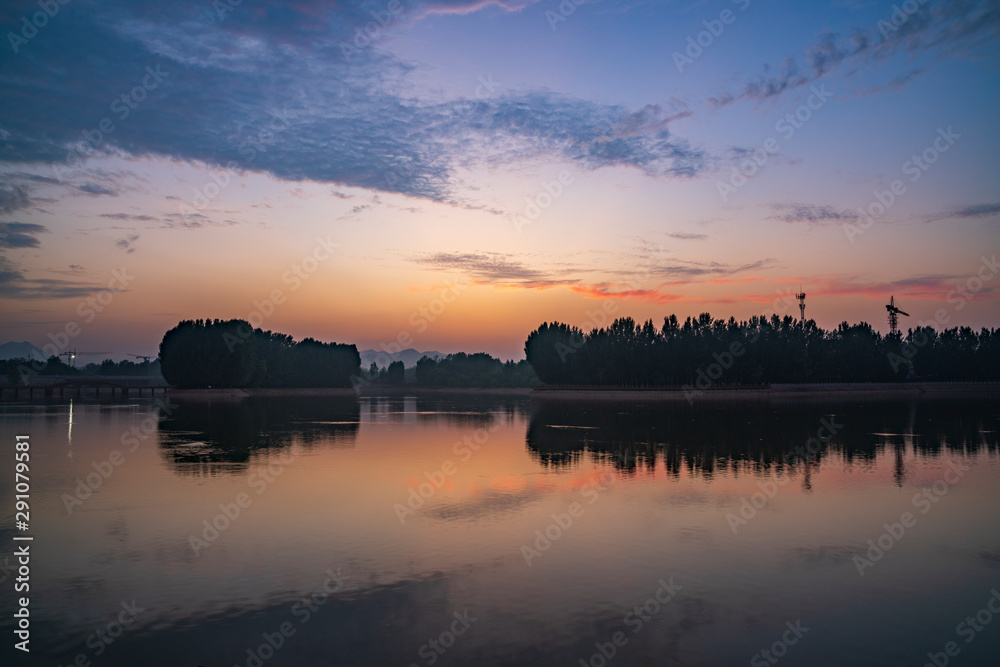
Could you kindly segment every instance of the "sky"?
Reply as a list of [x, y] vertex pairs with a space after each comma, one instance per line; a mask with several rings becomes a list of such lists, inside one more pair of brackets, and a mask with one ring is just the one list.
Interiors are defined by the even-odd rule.
[[523, 358], [523, 340], [539, 323], [556, 320], [589, 329], [624, 315], [661, 325], [665, 316], [799, 315], [794, 293], [806, 292], [806, 316], [825, 328], [863, 320], [886, 333], [885, 305], [892, 295], [908, 315], [901, 325], [1000, 327], [996, 256], [1000, 238], [1000, 2], [979, 0], [883, 2], [856, 0], [801, 3], [755, 0], [657, 2], [641, 0], [393, 0], [325, 2], [249, 0], [143, 3], [6, 1], [0, 8], [0, 338], [97, 356], [155, 355], [164, 332], [184, 318], [244, 318], [266, 329], [383, 350], [485, 351], [503, 358]]

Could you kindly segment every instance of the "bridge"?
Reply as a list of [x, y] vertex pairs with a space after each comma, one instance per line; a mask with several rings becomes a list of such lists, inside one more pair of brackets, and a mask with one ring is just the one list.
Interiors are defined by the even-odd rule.
[[111, 398], [141, 397], [147, 390], [152, 398], [158, 390], [162, 393], [171, 387], [160, 376], [33, 376], [24, 378], [24, 384], [0, 385], [0, 399], [11, 397], [15, 399], [23, 396], [31, 399], [37, 396], [48, 398], [63, 397], [67, 394], [82, 397], [86, 391], [87, 396], [102, 397], [102, 391], [109, 392]]

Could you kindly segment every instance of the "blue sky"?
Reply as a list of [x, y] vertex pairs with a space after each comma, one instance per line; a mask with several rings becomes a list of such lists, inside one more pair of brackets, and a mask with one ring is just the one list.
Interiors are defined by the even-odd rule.
[[[809, 314], [823, 326], [865, 319], [885, 331], [882, 304], [893, 294], [924, 322], [945, 307], [950, 325], [997, 326], [996, 286], [987, 280], [959, 308], [947, 298], [997, 250], [999, 139], [995, 121], [1000, 95], [1000, 2], [574, 2], [323, 2], [159, 3], [155, 5], [74, 0], [47, 17], [36, 2], [10, 2], [0, 9], [0, 234], [0, 338], [42, 343], [80, 317], [86, 299], [104, 293], [114, 270], [127, 267], [137, 279], [106, 294], [111, 301], [70, 344], [98, 352], [153, 352], [163, 331], [182, 317], [244, 317], [277, 288], [288, 298], [266, 318], [265, 328], [382, 348], [405, 333], [417, 349], [474, 350], [518, 358], [526, 332], [549, 318], [586, 326], [594, 309], [612, 301], [618, 314], [660, 322], [666, 314], [757, 315], [792, 283], [810, 293]], [[336, 258], [323, 262], [293, 293], [283, 275], [327, 237], [339, 244]], [[419, 332], [413, 314], [431, 306], [448, 284], [463, 284], [462, 295]], [[906, 189], [868, 226], [859, 215], [896, 181]], [[911, 181], [912, 158], [926, 152], [936, 160]]]

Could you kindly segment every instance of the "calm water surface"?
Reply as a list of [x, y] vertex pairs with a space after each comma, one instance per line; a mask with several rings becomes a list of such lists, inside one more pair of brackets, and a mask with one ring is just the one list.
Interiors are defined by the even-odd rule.
[[[458, 396], [404, 399], [278, 398], [157, 404], [147, 400], [1, 404], [0, 522], [3, 650], [23, 664], [184, 666], [361, 665], [900, 665], [948, 664], [1000, 665], [1000, 612], [1000, 565], [1000, 405], [996, 401], [704, 402], [691, 405]], [[31, 435], [31, 657], [13, 653], [14, 443], [15, 434]]]

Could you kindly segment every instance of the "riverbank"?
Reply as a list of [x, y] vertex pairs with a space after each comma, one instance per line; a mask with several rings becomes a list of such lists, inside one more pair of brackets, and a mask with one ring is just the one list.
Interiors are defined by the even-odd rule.
[[826, 398], [881, 397], [1000, 397], [1000, 383], [925, 382], [921, 383], [854, 383], [776, 384], [764, 387], [713, 387], [703, 390], [692, 388], [631, 389], [600, 387], [546, 386], [534, 389], [531, 397], [540, 399], [629, 400], [698, 400], [756, 398], [811, 397]]
[[366, 387], [357, 391], [351, 388], [255, 388], [233, 389], [216, 388], [208, 389], [172, 389], [167, 392], [170, 397], [186, 399], [207, 398], [205, 399], [228, 398], [238, 399], [252, 397], [312, 397], [316, 396], [363, 397], [395, 397], [418, 396], [459, 395], [467, 394], [507, 396], [531, 396], [532, 388], [447, 388], [402, 386], [400, 387]]

